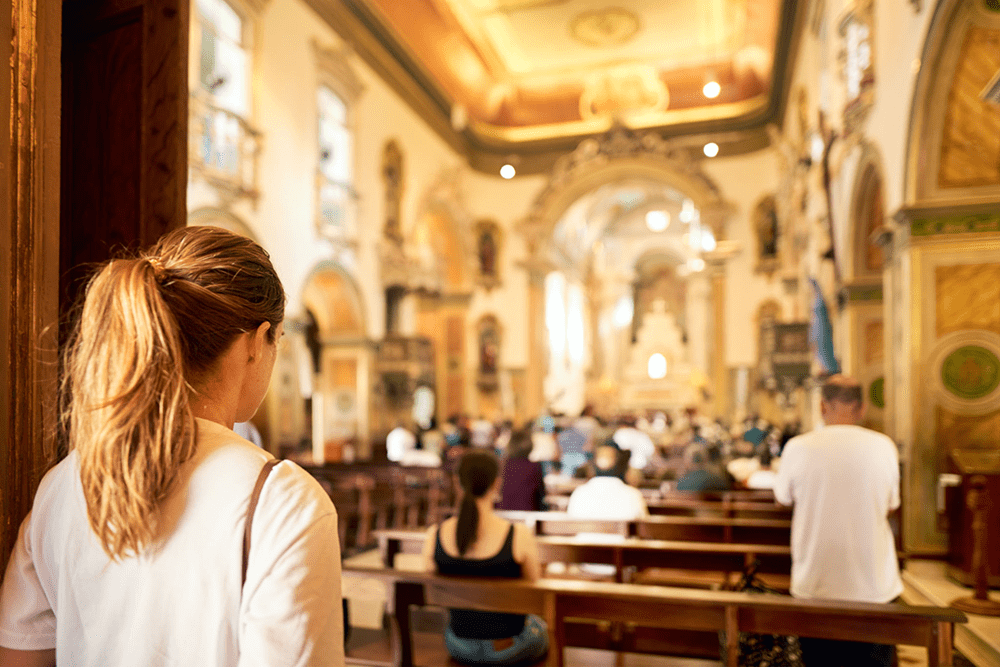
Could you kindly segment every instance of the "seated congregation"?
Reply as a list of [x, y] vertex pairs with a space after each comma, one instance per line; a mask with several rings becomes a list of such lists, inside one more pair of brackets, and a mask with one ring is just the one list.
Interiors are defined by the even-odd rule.
[[[902, 554], [895, 514], [900, 505], [898, 460], [893, 442], [860, 426], [861, 388], [852, 379], [834, 375], [822, 387], [823, 428], [800, 436], [754, 420], [731, 429], [688, 412], [659, 432], [645, 420], [620, 419], [610, 427], [590, 416], [546, 428], [544, 419], [519, 430], [497, 428], [488, 442], [466, 440], [457, 419], [455, 444], [440, 451], [440, 469], [386, 464], [380, 472], [382, 495], [398, 501], [388, 512], [360, 517], [342, 507], [345, 592], [355, 583], [379, 581], [385, 593], [388, 627], [354, 631], [347, 645], [348, 663], [371, 664], [374, 646], [401, 665], [596, 664], [593, 651], [647, 654], [704, 659], [731, 665], [896, 665], [896, 645], [925, 647], [928, 665], [953, 665], [953, 629], [966, 615], [950, 608], [902, 604]], [[333, 494], [346, 477], [327, 466], [311, 470]], [[354, 499], [353, 509], [378, 505], [380, 501]], [[544, 461], [534, 454], [537, 441], [544, 442]], [[395, 492], [384, 481], [394, 476]]]

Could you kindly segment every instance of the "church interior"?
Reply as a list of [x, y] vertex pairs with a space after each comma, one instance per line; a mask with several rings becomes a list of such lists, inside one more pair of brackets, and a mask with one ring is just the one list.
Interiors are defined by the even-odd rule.
[[[91, 266], [126, 249], [142, 247], [178, 225], [214, 225], [250, 237], [267, 250], [288, 295], [284, 335], [266, 400], [252, 421], [266, 450], [312, 471], [338, 504], [345, 562], [384, 562], [387, 545], [412, 558], [397, 531], [424, 528], [454, 503], [444, 453], [419, 436], [487, 425], [494, 435], [524, 425], [549, 435], [590, 414], [604, 424], [637, 423], [657, 447], [634, 481], [652, 502], [669, 503], [673, 466], [696, 437], [740, 442], [748, 430], [761, 429], [766, 443], [821, 426], [820, 389], [825, 377], [842, 372], [862, 385], [865, 427], [886, 434], [898, 447], [902, 506], [894, 526], [910, 604], [938, 606], [1000, 585], [1000, 2], [987, 0], [96, 0], [6, 0], [3, 86], [10, 92], [0, 153], [2, 198], [0, 376], [0, 555], [5, 563], [46, 463], [59, 453], [51, 431], [61, 328]], [[378, 654], [386, 585], [347, 579], [356, 665]], [[1000, 618], [971, 614], [953, 630], [961, 660], [1000, 666]], [[598, 631], [605, 653], [567, 653], [569, 664], [689, 664], [633, 661], [641, 633], [617, 632]], [[386, 437], [402, 426], [432, 459], [404, 467]], [[570, 476], [546, 476], [550, 513]], [[750, 493], [718, 502], [763, 503]]]

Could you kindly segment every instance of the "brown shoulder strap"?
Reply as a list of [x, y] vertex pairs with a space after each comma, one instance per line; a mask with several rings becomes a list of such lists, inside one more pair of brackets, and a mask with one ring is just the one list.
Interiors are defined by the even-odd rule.
[[279, 459], [270, 459], [263, 467], [259, 474], [249, 502], [245, 524], [243, 544], [242, 573], [242, 583], [245, 584], [251, 543], [251, 533], [253, 517], [257, 506], [262, 488], [271, 470], [279, 463]]

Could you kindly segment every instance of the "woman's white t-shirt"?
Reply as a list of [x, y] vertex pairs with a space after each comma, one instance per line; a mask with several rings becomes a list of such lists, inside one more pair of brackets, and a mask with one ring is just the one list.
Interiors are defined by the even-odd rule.
[[0, 590], [0, 646], [23, 650], [55, 649], [59, 666], [111, 667], [212, 665], [216, 666], [337, 665], [344, 664], [339, 541], [335, 507], [316, 481], [292, 462], [282, 461], [270, 472], [254, 515], [246, 584], [241, 587], [242, 543], [249, 496], [268, 454], [216, 423], [198, 419], [198, 447], [195, 456], [181, 467], [179, 482], [161, 507], [163, 537], [141, 555], [111, 561], [88, 523], [75, 452], [55, 467], [42, 480], [31, 512], [23, 523]]

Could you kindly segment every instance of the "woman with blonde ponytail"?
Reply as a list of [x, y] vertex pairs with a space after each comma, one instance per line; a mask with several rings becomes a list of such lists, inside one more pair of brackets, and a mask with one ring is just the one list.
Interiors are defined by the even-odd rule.
[[[493, 509], [500, 492], [499, 464], [494, 454], [488, 451], [473, 449], [463, 455], [457, 466], [457, 477], [461, 488], [458, 515], [430, 528], [424, 543], [423, 556], [426, 569], [448, 575], [537, 579], [541, 570], [537, 545], [533, 533], [524, 524], [512, 524], [498, 516]], [[450, 611], [449, 623], [445, 630], [445, 644], [451, 656], [460, 663], [472, 665], [510, 665], [537, 660], [546, 653], [548, 646], [547, 626], [539, 616], [482, 612], [455, 609]]]
[[[336, 510], [317, 482], [294, 463], [282, 460], [264, 478], [260, 475], [271, 456], [231, 431], [233, 424], [252, 418], [266, 393], [282, 331], [286, 297], [266, 252], [247, 238], [213, 227], [189, 227], [170, 232], [142, 257], [110, 261], [90, 281], [77, 328], [67, 348], [64, 369], [64, 421], [71, 453], [45, 476], [21, 529], [0, 590], [0, 664], [121, 667], [182, 665], [250, 666], [344, 664]], [[251, 499], [258, 478], [264, 479], [252, 517], [252, 538], [245, 562], [243, 548]]]

